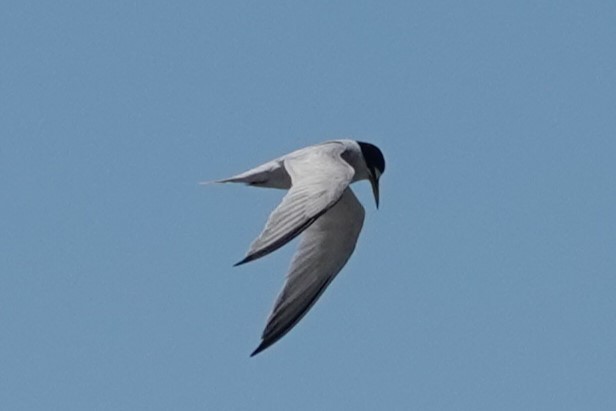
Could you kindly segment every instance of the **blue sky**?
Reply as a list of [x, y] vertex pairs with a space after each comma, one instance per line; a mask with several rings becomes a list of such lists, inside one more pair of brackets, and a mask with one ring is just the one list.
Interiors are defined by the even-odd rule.
[[[0, 224], [0, 408], [8, 410], [215, 410], [413, 409], [430, 410], [616, 410], [616, 52], [616, 4], [612, 1], [235, 2], [231, 1], [144, 2], [4, 1], [0, 6], [0, 181], [3, 193]], [[279, 343], [254, 358], [247, 357], [256, 345], [296, 243], [258, 261], [234, 269], [283, 192], [234, 186], [197, 186], [198, 181], [226, 177], [302, 146], [346, 136], [380, 145], [388, 161], [381, 188], [381, 208], [376, 212], [367, 182], [353, 185], [368, 213], [355, 255], [307, 317]]]

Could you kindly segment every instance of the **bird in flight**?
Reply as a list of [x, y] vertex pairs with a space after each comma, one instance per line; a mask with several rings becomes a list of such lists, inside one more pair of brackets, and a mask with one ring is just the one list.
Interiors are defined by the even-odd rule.
[[289, 190], [281, 202], [270, 215], [263, 230], [252, 243], [244, 259], [234, 265], [238, 266], [260, 258], [280, 248], [302, 233], [298, 249], [294, 255], [283, 287], [275, 302], [262, 335], [260, 345], [252, 352], [251, 357], [261, 352], [279, 340], [295, 326], [310, 309], [348, 260], [353, 252], [364, 221], [364, 209], [348, 185], [359, 180], [370, 180], [377, 208], [379, 204], [379, 179], [385, 168], [385, 160], [379, 148], [369, 143], [345, 139], [330, 141], [300, 149], [232, 177], [216, 181], [216, 183], [243, 183], [256, 187], [275, 188]]

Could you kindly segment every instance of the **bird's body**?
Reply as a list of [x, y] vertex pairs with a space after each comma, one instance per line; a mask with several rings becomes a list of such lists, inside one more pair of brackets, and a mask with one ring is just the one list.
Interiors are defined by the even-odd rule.
[[216, 182], [223, 183], [232, 182], [248, 184], [254, 186], [269, 188], [290, 189], [292, 184], [290, 175], [285, 166], [285, 162], [293, 162], [293, 160], [305, 161], [309, 161], [324, 154], [333, 156], [337, 155], [342, 157], [355, 171], [352, 182], [368, 178], [359, 147], [358, 143], [352, 140], [334, 140], [311, 146], [300, 149], [263, 164], [247, 171], [227, 179], [219, 180]]
[[353, 182], [365, 179], [370, 180], [378, 207], [378, 180], [385, 167], [383, 156], [377, 146], [352, 140], [335, 140], [300, 149], [230, 178], [216, 181], [222, 183], [244, 183], [252, 186], [285, 189], [289, 190], [279, 206], [272, 212], [263, 231], [251, 245], [245, 258], [235, 265], [243, 264], [269, 254], [303, 233], [298, 249], [293, 258], [284, 286], [275, 303], [262, 336], [262, 342], [252, 354], [257, 354], [279, 340], [299, 322], [346, 263], [353, 251], [364, 221], [364, 210], [348, 185]]

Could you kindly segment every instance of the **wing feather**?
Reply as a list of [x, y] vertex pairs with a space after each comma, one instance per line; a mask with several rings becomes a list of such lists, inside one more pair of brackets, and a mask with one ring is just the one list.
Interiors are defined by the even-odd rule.
[[338, 202], [314, 222], [303, 234], [297, 251], [293, 258], [286, 281], [275, 303], [262, 336], [262, 342], [250, 356], [253, 356], [275, 343], [294, 327], [315, 303], [327, 287], [347, 262], [353, 252], [363, 224], [365, 211], [350, 188], [346, 188]]
[[306, 229], [339, 200], [343, 192], [348, 186], [354, 175], [354, 170], [341, 156], [345, 146], [335, 143], [311, 147], [309, 150], [301, 150], [284, 158], [283, 164], [291, 179], [292, 186], [279, 205], [270, 215], [263, 230], [250, 246], [245, 258], [235, 265], [240, 265], [267, 255], [286, 244]]

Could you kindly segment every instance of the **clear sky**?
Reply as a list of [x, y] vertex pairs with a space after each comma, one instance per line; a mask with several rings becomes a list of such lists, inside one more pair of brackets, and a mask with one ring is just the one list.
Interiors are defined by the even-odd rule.
[[[0, 5], [0, 410], [615, 410], [616, 402], [616, 1], [329, 1], [325, 2], [145, 1], [4, 1]], [[260, 260], [234, 269], [284, 192], [236, 186], [198, 186], [196, 182], [229, 176], [300, 147], [331, 139], [350, 137], [378, 144], [388, 160], [381, 188], [381, 209], [375, 210], [368, 182], [353, 185], [366, 209], [366, 221], [354, 256], [307, 317], [285, 339], [251, 359], [296, 243]]]

